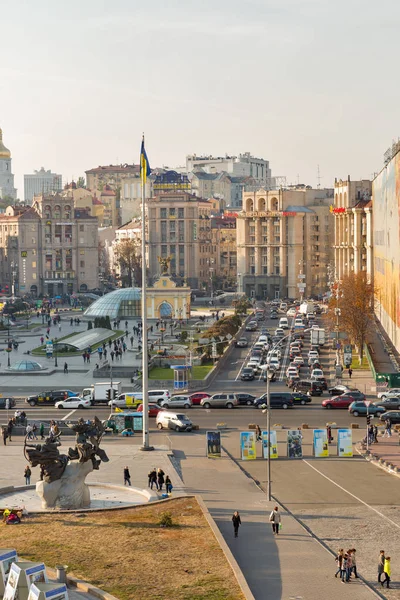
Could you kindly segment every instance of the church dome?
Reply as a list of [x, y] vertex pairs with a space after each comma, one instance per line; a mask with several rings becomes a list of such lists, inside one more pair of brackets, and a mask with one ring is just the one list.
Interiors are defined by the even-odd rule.
[[0, 128], [0, 159], [10, 159], [11, 157], [11, 152], [4, 146], [2, 138], [2, 131]]

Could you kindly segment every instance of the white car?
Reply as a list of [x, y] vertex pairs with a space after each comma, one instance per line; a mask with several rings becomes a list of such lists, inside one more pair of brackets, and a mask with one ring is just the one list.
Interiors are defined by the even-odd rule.
[[163, 400], [159, 403], [161, 407], [165, 409], [174, 408], [182, 408], [189, 409], [192, 405], [192, 401], [190, 397], [186, 395], [176, 395], [178, 396], [173, 396], [168, 399]]
[[296, 315], [296, 309], [292, 307], [293, 308], [289, 308], [286, 314], [287, 314], [287, 317], [295, 317]]
[[255, 374], [259, 371], [260, 367], [260, 361], [252, 359], [252, 360], [249, 361], [246, 366], [248, 368], [252, 368]]
[[387, 390], [378, 393], [377, 396], [380, 399], [391, 398], [395, 397], [400, 396], [400, 388], [388, 388]]
[[277, 349], [273, 349], [275, 350], [270, 350], [267, 355], [267, 360], [272, 357], [275, 356], [279, 359], [281, 359], [281, 350]]
[[267, 359], [267, 363], [270, 368], [275, 368], [273, 369], [278, 370], [280, 367], [280, 362], [278, 358], [273, 356], [268, 361]]
[[289, 379], [298, 377], [298, 370], [296, 367], [290, 366], [289, 366], [286, 371], [286, 377]]
[[325, 377], [324, 376], [322, 369], [313, 369], [311, 373], [311, 378], [317, 379]]
[[300, 367], [304, 365], [304, 360], [302, 356], [296, 356], [294, 359], [294, 364], [299, 366]]
[[77, 409], [90, 408], [91, 404], [91, 400], [81, 397], [71, 397], [55, 403], [55, 408], [60, 409]]

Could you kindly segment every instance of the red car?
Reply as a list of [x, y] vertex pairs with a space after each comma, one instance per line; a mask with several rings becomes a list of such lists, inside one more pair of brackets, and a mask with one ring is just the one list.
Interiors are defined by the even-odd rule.
[[[149, 408], [148, 413], [149, 417], [156, 417], [158, 413], [162, 410], [164, 410], [158, 405], [153, 403], [149, 403]], [[139, 404], [137, 408], [137, 412], [143, 412], [143, 404]]]
[[355, 398], [349, 394], [342, 394], [342, 395], [325, 399], [321, 404], [323, 407], [328, 409], [337, 408], [347, 409], [354, 400], [355, 402]]
[[197, 392], [192, 394], [188, 397], [191, 399], [192, 403], [192, 405], [200, 405], [200, 403], [203, 398], [207, 398], [211, 397], [211, 395], [207, 393], [203, 392]]

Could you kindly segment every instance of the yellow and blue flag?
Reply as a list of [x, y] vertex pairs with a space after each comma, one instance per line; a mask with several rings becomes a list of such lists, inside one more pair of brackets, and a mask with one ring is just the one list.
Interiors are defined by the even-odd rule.
[[149, 176], [151, 172], [151, 170], [145, 149], [144, 139], [144, 135], [143, 137], [141, 146], [140, 165], [140, 172], [142, 184], [144, 185], [146, 184], [147, 176]]

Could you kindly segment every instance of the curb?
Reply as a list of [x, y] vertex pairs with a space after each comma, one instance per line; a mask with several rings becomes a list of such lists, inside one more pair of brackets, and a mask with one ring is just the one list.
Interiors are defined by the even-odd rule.
[[360, 445], [356, 443], [355, 448], [358, 454], [375, 467], [379, 468], [384, 471], [395, 477], [400, 478], [400, 472], [394, 471], [393, 466], [390, 464], [385, 463], [381, 463], [379, 458], [377, 459], [372, 453], [368, 454], [366, 452]]
[[[104, 600], [119, 600], [118, 598], [100, 589], [93, 585], [81, 580], [71, 576], [67, 575], [67, 587], [75, 588], [77, 590], [88, 594], [96, 598]], [[50, 578], [56, 580], [57, 576], [56, 571], [46, 566], [46, 570]]]

